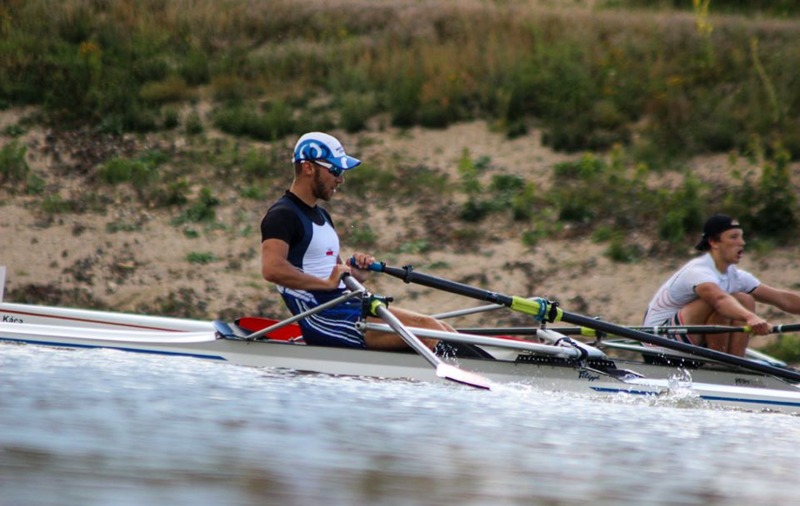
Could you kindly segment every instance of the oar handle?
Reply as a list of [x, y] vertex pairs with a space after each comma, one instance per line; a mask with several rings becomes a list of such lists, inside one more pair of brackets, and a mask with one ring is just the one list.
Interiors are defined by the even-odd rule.
[[[376, 261], [370, 264], [365, 270], [377, 272], [384, 272], [385, 263]], [[351, 256], [347, 263], [349, 266], [354, 267], [359, 269], [361, 268], [356, 265], [355, 256]]]

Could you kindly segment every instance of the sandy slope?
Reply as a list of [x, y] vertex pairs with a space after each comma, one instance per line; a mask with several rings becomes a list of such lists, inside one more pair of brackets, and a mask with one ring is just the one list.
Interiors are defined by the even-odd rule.
[[[215, 189], [223, 204], [218, 210], [218, 221], [226, 224], [225, 229], [207, 230], [198, 238], [188, 238], [170, 222], [175, 213], [139, 208], [119, 199], [106, 213], [58, 214], [50, 221], [38, 210], [36, 199], [0, 190], [0, 265], [7, 265], [6, 300], [11, 290], [33, 285], [49, 285], [48, 290], [77, 290], [122, 311], [164, 311], [176, 306], [175, 314], [187, 314], [180, 301], [208, 317], [255, 313], [280, 316], [286, 314], [273, 290], [260, 277], [258, 224], [267, 203], [240, 199], [235, 188], [220, 187]], [[687, 244], [686, 257], [618, 265], [602, 255], [606, 246], [592, 243], [587, 236], [563, 241], [543, 241], [533, 249], [524, 247], [513, 229], [492, 229], [492, 238], [467, 250], [451, 244], [424, 255], [399, 252], [398, 244], [413, 239], [416, 223], [414, 209], [385, 209], [375, 202], [366, 210], [340, 196], [327, 205], [337, 221], [351, 223], [354, 215], [370, 216], [380, 239], [374, 255], [394, 265], [412, 264], [426, 272], [512, 295], [537, 295], [559, 300], [565, 309], [625, 324], [638, 324], [649, 297], [670, 272], [693, 254]], [[490, 157], [492, 165], [544, 184], [551, 173], [553, 163], [569, 158], [541, 147], [536, 133], [511, 141], [489, 130], [484, 122], [473, 122], [438, 131], [413, 130], [373, 132], [357, 136], [341, 135], [347, 149], [364, 159], [375, 156], [398, 156], [452, 173], [465, 148], [473, 158]], [[434, 313], [482, 304], [374, 274], [368, 286], [376, 293], [393, 296], [397, 305]], [[29, 147], [27, 158], [32, 169], [48, 178], [48, 191], [69, 198], [82, 191], [80, 178], [56, 176], [63, 161], [48, 148], [47, 132], [33, 129], [22, 138]], [[765, 282], [785, 287], [800, 286], [800, 259], [794, 250], [773, 252], [768, 258], [746, 257], [741, 266], [758, 274]], [[468, 317], [464, 323], [510, 324], [530, 321], [506, 310]], [[708, 178], [719, 177], [722, 157], [699, 159], [696, 170]], [[211, 253], [217, 260], [206, 265], [187, 262], [187, 255], [198, 252]], [[130, 232], [111, 232], [109, 223], [137, 223], [141, 229]], [[0, 112], [0, 130], [17, 120], [21, 111]], [[772, 310], [765, 313], [775, 322], [791, 322], [798, 319]], [[344, 240], [343, 253], [354, 251]], [[82, 298], [73, 294], [71, 298], [79, 304]]]

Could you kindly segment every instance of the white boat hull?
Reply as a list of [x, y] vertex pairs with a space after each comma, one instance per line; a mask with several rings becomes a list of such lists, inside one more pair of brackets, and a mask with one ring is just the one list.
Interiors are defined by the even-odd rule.
[[[240, 365], [288, 369], [335, 375], [360, 376], [428, 381], [441, 381], [433, 367], [417, 354], [317, 347], [272, 340], [249, 341], [221, 338], [211, 322], [82, 310], [0, 303], [0, 341], [72, 348], [103, 348], [224, 361]], [[800, 391], [795, 386], [776, 378], [744, 371], [732, 371], [721, 366], [707, 365], [691, 371], [691, 381], [679, 382], [669, 377], [684, 373], [675, 368], [628, 361], [615, 361], [617, 369], [602, 371], [577, 365], [573, 362], [551, 363], [527, 360], [531, 355], [522, 351], [516, 361], [459, 358], [455, 363], [462, 369], [480, 374], [497, 383], [521, 383], [547, 390], [597, 394], [668, 395], [677, 385], [714, 405], [752, 410], [772, 410], [800, 414]], [[639, 374], [626, 374], [627, 368]]]
[[13, 323], [36, 324], [82, 328], [94, 328], [147, 331], [214, 331], [213, 322], [197, 320], [103, 311], [22, 304], [5, 302], [0, 302], [0, 323]]

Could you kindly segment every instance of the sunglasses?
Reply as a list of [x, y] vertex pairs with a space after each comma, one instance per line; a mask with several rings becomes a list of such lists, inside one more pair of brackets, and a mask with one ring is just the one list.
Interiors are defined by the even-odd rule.
[[313, 163], [323, 167], [328, 170], [328, 171], [333, 177], [337, 178], [343, 174], [344, 170], [340, 168], [336, 167], [329, 163], [318, 160], [313, 160]]

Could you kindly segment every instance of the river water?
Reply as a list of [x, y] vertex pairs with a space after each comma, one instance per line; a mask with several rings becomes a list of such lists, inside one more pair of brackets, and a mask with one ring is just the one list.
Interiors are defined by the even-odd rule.
[[91, 505], [551, 505], [797, 505], [800, 501], [800, 416], [708, 409], [694, 399], [595, 398], [542, 391], [523, 385], [503, 385], [489, 392], [450, 383], [434, 384], [335, 377], [237, 366], [186, 358], [153, 356], [107, 350], [72, 351], [0, 343], [0, 506]]

